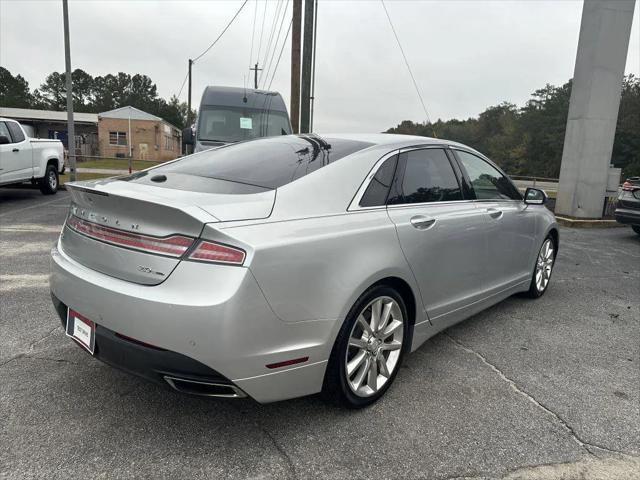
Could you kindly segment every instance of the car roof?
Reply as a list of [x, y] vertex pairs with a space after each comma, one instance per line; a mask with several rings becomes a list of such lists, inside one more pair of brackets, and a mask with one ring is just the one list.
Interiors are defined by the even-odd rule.
[[203, 93], [201, 101], [201, 106], [247, 107], [261, 109], [268, 109], [274, 111], [287, 112], [286, 106], [279, 92], [236, 87], [216, 86], [207, 86]]
[[361, 149], [278, 188], [277, 199], [270, 221], [276, 221], [281, 219], [302, 218], [324, 215], [340, 214], [349, 206], [359, 189], [367, 179], [375, 165], [381, 160], [403, 148], [429, 146], [456, 147], [472, 152], [476, 151], [466, 146], [456, 142], [429, 137], [381, 133], [367, 134], [327, 134], [316, 134], [330, 144], [340, 140], [362, 142], [369, 145]]
[[371, 143], [376, 146], [386, 146], [391, 149], [396, 148], [403, 148], [415, 146], [431, 145], [454, 146], [473, 151], [476, 151], [469, 146], [453, 141], [430, 137], [400, 134], [378, 133], [369, 134], [357, 133], [351, 134], [337, 133], [316, 134], [324, 138], [338, 138], [358, 141]]

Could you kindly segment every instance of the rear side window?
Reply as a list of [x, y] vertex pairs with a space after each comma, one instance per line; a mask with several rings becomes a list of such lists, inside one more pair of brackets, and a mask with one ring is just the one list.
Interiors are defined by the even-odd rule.
[[22, 130], [17, 123], [13, 122], [6, 122], [6, 124], [11, 134], [12, 140], [13, 138], [13, 143], [17, 143], [22, 142], [25, 138], [24, 134], [23, 134]]
[[508, 178], [506, 177], [495, 168], [484, 160], [477, 156], [457, 149], [456, 153], [461, 162], [468, 174], [474, 192], [478, 200], [522, 200], [521, 195]]
[[360, 201], [360, 206], [364, 207], [381, 206], [386, 204], [389, 192], [395, 173], [398, 155], [394, 155], [394, 156], [386, 160], [376, 173], [374, 177], [370, 182]]
[[272, 189], [278, 188], [358, 151], [371, 146], [371, 143], [344, 139], [324, 138], [313, 135], [300, 135], [265, 138], [226, 146], [193, 155], [153, 170], [153, 174], [176, 173], [251, 185], [258, 187]]
[[441, 149], [423, 149], [410, 151], [400, 154], [400, 160], [404, 167], [401, 198], [396, 199], [393, 203], [425, 203], [462, 200], [462, 193], [453, 169], [445, 152]]

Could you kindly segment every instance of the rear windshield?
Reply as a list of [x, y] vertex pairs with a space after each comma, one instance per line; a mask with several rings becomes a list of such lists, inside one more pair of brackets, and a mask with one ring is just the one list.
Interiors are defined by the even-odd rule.
[[261, 139], [229, 145], [192, 155], [167, 165], [152, 169], [151, 174], [180, 174], [251, 185], [262, 188], [275, 189], [313, 172], [348, 155], [373, 145], [370, 143], [343, 139], [323, 138], [313, 135], [291, 135]]

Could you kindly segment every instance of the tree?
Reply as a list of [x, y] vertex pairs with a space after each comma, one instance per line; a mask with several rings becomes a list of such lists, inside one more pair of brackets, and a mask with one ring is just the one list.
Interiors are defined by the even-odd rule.
[[527, 161], [521, 174], [526, 175], [535, 175], [554, 178], [559, 176], [571, 90], [571, 80], [559, 88], [548, 84], [544, 88], [533, 92], [533, 97], [521, 111], [520, 124], [526, 135], [524, 147], [527, 155]]
[[[439, 137], [461, 142], [477, 149], [486, 154], [500, 165], [511, 175], [524, 175], [557, 178], [560, 170], [571, 91], [571, 80], [560, 87], [549, 85], [535, 91], [525, 106], [518, 109], [514, 104], [504, 103], [488, 108], [477, 117], [464, 120], [453, 119], [446, 121], [439, 120], [433, 124], [419, 124], [406, 120], [387, 132], [431, 136], [434, 129]], [[632, 74], [624, 78], [619, 112], [611, 162], [617, 167], [622, 167], [624, 177], [640, 175], [640, 80]]]
[[98, 113], [126, 106], [132, 106], [155, 115], [159, 107], [159, 99], [155, 83], [146, 75], [137, 74], [132, 76], [120, 71], [117, 75], [110, 74], [93, 79], [92, 101], [90, 105], [91, 110]]
[[0, 106], [6, 107], [23, 108], [30, 108], [32, 101], [32, 96], [30, 92], [28, 82], [19, 74], [14, 77], [6, 68], [0, 66]]
[[634, 176], [640, 176], [640, 79], [631, 74], [624, 79], [623, 85], [612, 158], [612, 163], [617, 167], [621, 167], [623, 178]]
[[[72, 87], [74, 111], [83, 112], [91, 112], [91, 106], [94, 89], [94, 80], [92, 76], [83, 70], [77, 69], [72, 72]], [[66, 101], [66, 83], [65, 84], [65, 103]], [[66, 82], [66, 73], [64, 76]]]
[[[181, 102], [174, 94], [168, 103], [162, 99], [158, 100], [157, 108], [154, 113], [180, 129], [187, 127], [187, 118], [188, 106], [186, 102]], [[195, 118], [195, 112], [192, 110], [192, 118]]]
[[93, 83], [93, 90], [92, 99], [90, 105], [91, 112], [98, 113], [108, 111], [116, 108], [121, 105], [118, 103], [120, 94], [118, 86], [118, 79], [114, 75], [108, 74], [109, 75], [95, 77]]
[[45, 81], [36, 92], [34, 92], [39, 104], [38, 108], [48, 109], [58, 111], [62, 111], [66, 110], [66, 98], [65, 73], [53, 72], [46, 77]]

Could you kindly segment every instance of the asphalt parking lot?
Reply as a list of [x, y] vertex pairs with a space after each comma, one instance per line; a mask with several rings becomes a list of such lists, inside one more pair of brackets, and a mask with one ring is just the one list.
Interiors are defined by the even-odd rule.
[[537, 302], [515, 296], [430, 340], [407, 359], [392, 389], [376, 405], [361, 411], [347, 411], [328, 406], [315, 396], [263, 406], [249, 400], [227, 401], [188, 397], [161, 388], [98, 363], [65, 337], [50, 300], [48, 288], [48, 254], [67, 212], [68, 196], [65, 191], [49, 198], [29, 189], [0, 189], [0, 478], [257, 478], [314, 478], [553, 479], [640, 479], [640, 237], [627, 228], [562, 230], [559, 255], [549, 291]]

